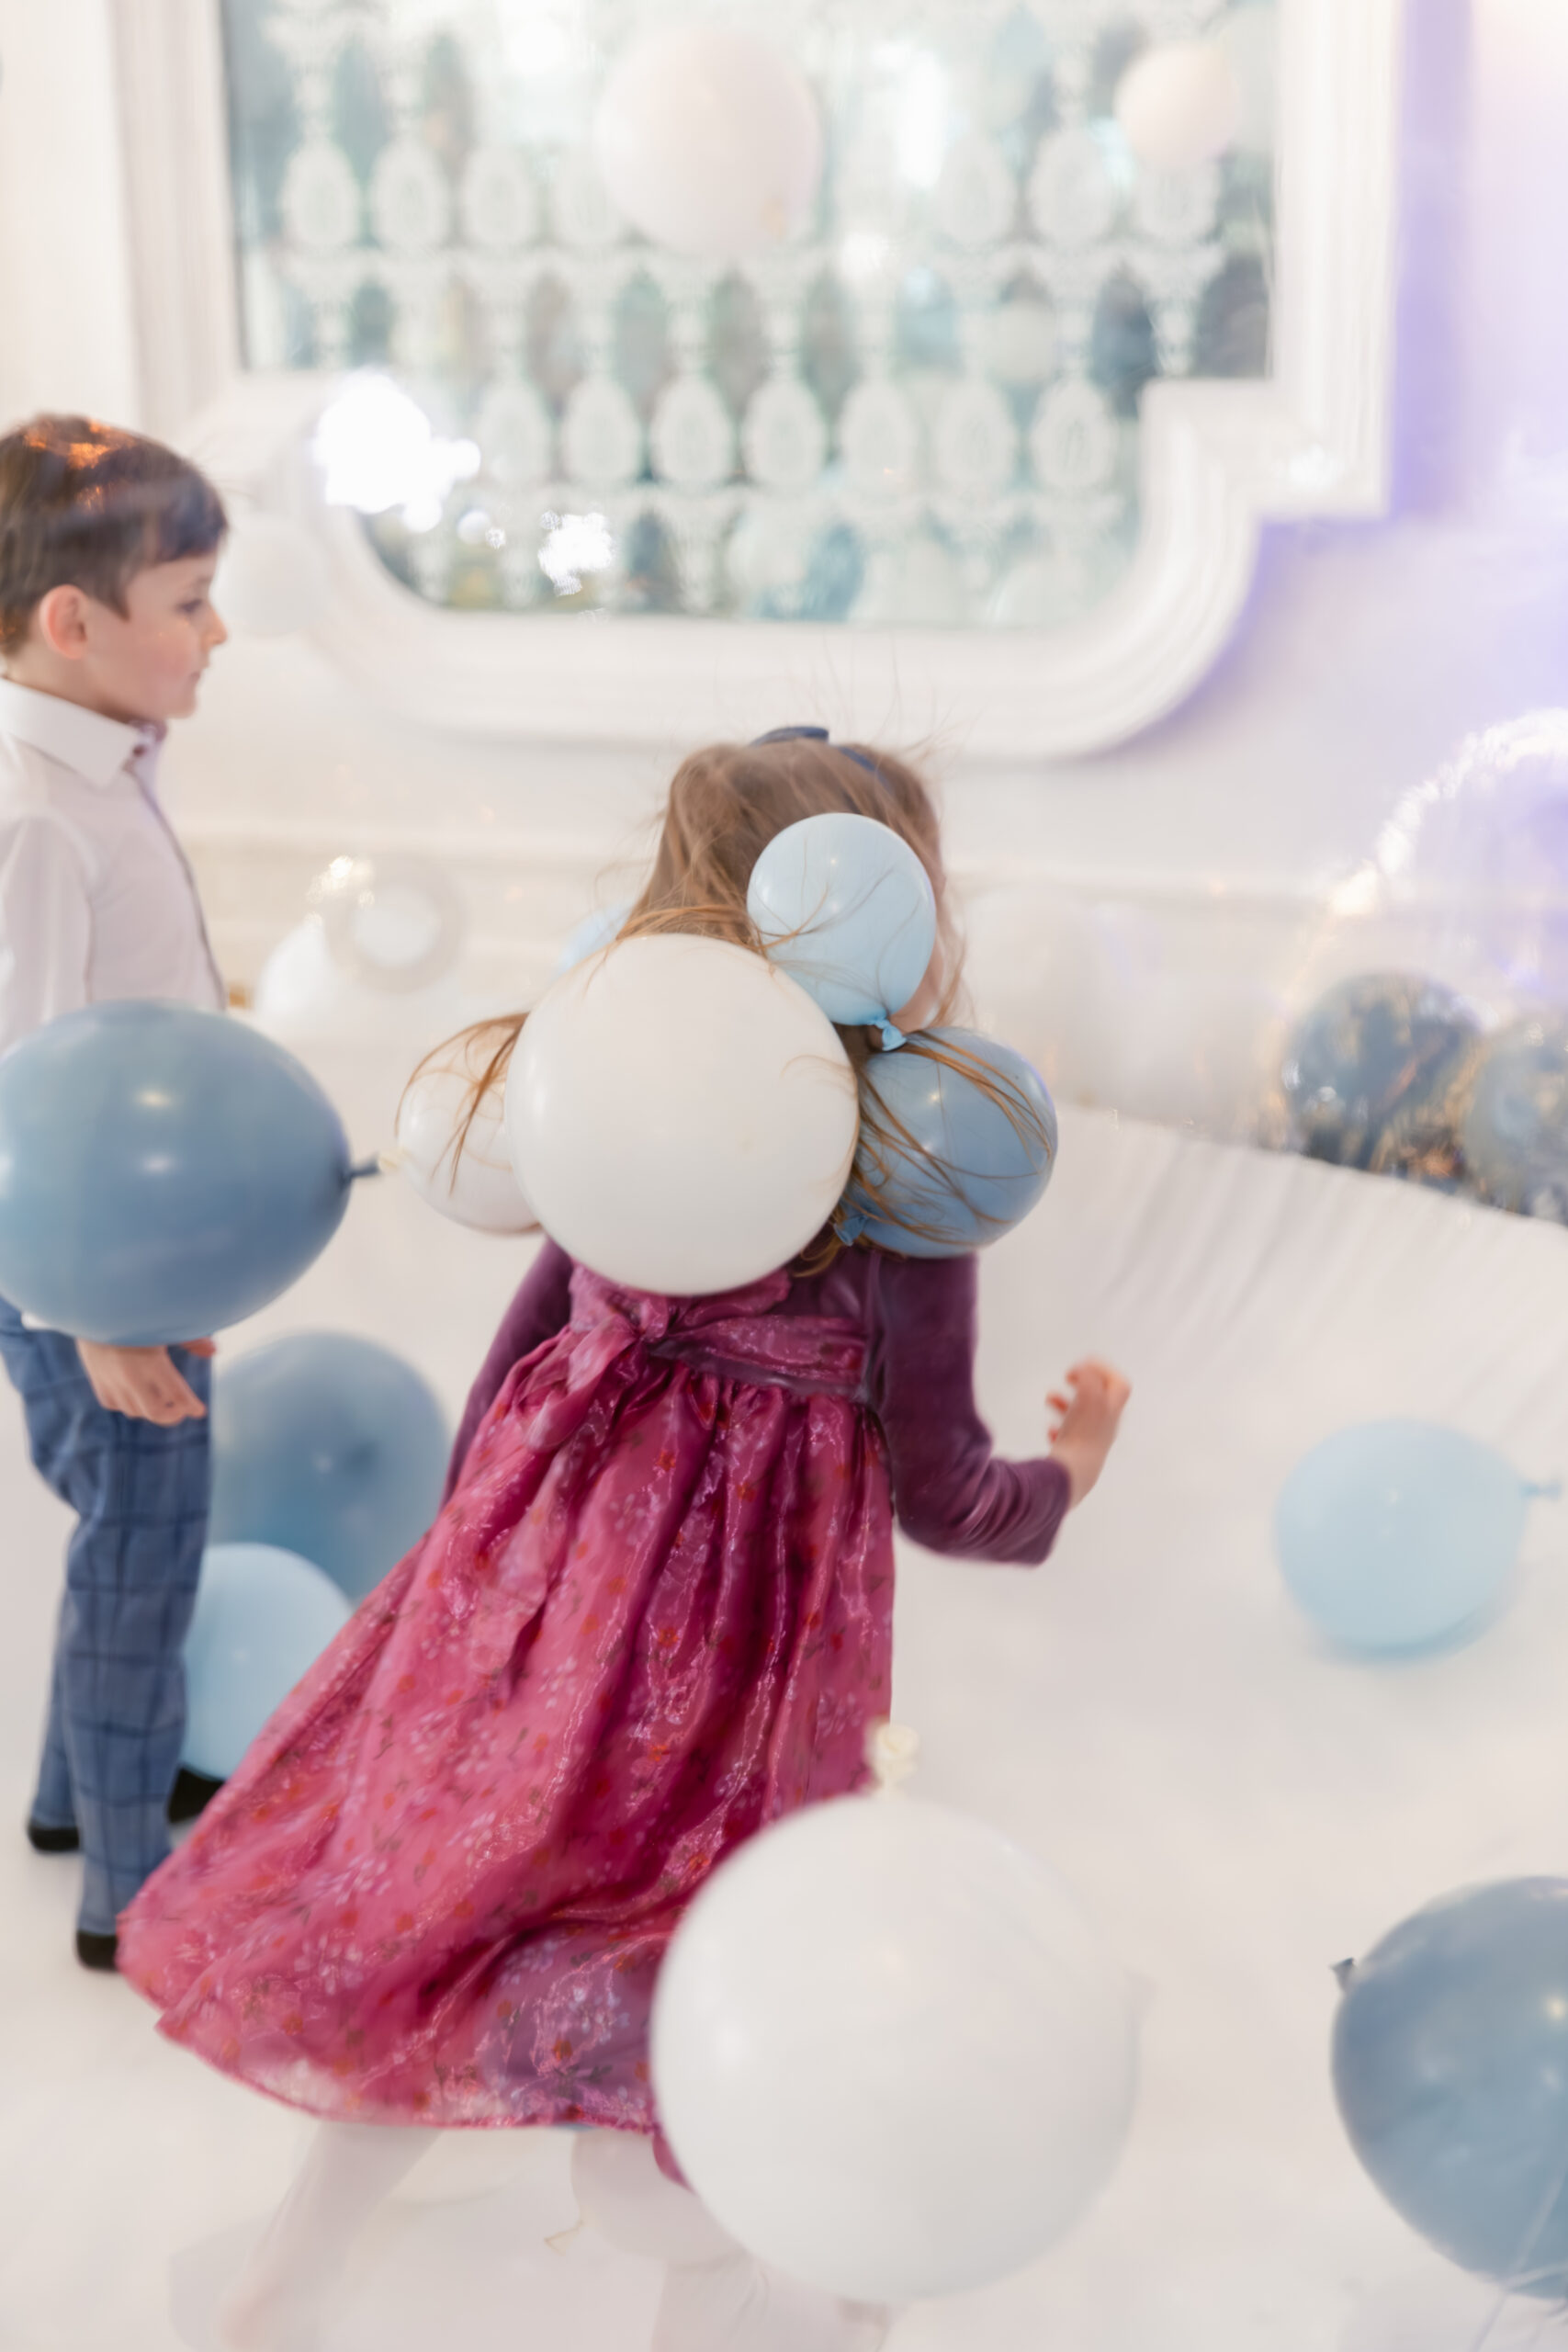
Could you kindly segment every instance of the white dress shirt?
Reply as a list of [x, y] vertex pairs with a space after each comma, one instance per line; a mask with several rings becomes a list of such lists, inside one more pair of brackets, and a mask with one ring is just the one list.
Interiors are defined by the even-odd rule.
[[66, 700], [0, 678], [0, 1053], [60, 1013], [106, 1000], [156, 998], [221, 1010], [227, 995], [213, 960], [191, 871], [155, 796], [155, 767], [164, 729], [121, 723]]

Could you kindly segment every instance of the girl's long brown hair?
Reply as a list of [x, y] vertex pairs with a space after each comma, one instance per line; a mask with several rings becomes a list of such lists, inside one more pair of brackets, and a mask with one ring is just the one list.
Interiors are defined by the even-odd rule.
[[[939, 820], [928, 788], [912, 766], [885, 752], [799, 738], [755, 745], [711, 745], [686, 757], [672, 779], [652, 870], [617, 936], [624, 938], [671, 932], [716, 938], [762, 954], [761, 941], [747, 911], [747, 889], [756, 860], [777, 833], [806, 818], [836, 811], [858, 814], [888, 825], [919, 857], [931, 881], [937, 906], [939, 1000], [928, 1021], [938, 1025], [951, 1018], [960, 993], [962, 949], [942, 866]], [[883, 1105], [864, 1075], [880, 1046], [875, 1028], [854, 1026], [837, 1030], [857, 1077], [862, 1128], [849, 1187], [860, 1194], [881, 1184], [895, 1159], [925, 1160], [931, 1182], [961, 1197], [955, 1173], [931, 1158]], [[456, 1139], [454, 1169], [481, 1103], [502, 1085], [525, 1013], [480, 1023], [427, 1057], [421, 1069], [458, 1044], [474, 1079]], [[1048, 1139], [1032, 1104], [961, 1049], [921, 1034], [900, 1050], [935, 1060], [975, 1080], [1001, 1107], [1021, 1136], [1043, 1147]], [[799, 1262], [802, 1271], [819, 1272], [842, 1246], [829, 1226]], [[903, 1227], [916, 1237], [927, 1229], [910, 1219]]]

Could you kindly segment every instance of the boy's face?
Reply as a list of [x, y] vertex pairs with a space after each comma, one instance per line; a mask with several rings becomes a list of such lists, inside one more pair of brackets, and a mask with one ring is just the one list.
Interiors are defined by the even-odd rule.
[[96, 707], [110, 716], [131, 721], [162, 721], [189, 715], [195, 709], [200, 680], [213, 650], [226, 640], [227, 631], [211, 601], [210, 593], [218, 558], [214, 552], [151, 566], [135, 574], [126, 590], [126, 614], [83, 595], [80, 621], [84, 684], [91, 684]]

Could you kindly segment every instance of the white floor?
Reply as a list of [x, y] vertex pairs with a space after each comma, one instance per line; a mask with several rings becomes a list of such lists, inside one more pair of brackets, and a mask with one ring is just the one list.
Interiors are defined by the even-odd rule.
[[[1473, 1878], [1568, 1870], [1568, 1523], [1562, 1505], [1536, 1505], [1514, 1603], [1479, 1642], [1432, 1660], [1376, 1670], [1323, 1654], [1292, 1614], [1269, 1559], [1269, 1510], [1283, 1473], [1313, 1440], [1348, 1420], [1397, 1411], [1443, 1418], [1504, 1447], [1529, 1478], [1568, 1473], [1568, 1233], [1496, 1217], [1396, 1185], [1247, 1155], [1084, 1114], [1064, 1117], [1061, 1172], [1040, 1215], [987, 1261], [982, 1392], [1000, 1441], [1018, 1451], [1038, 1443], [1043, 1390], [1079, 1351], [1112, 1355], [1137, 1383], [1124, 1441], [1103, 1486], [1038, 1574], [903, 1558], [896, 1710], [923, 1738], [920, 1787], [998, 1822], [1066, 1873], [1149, 1991], [1141, 2108], [1123, 2166], [1090, 2219], [1045, 2262], [987, 2292], [906, 2315], [892, 2352], [1466, 2352], [1486, 2331], [1495, 2299], [1427, 2255], [1363, 2180], [1338, 2130], [1326, 2076], [1336, 1961], [1363, 1949], [1420, 1902]], [[70, 1954], [74, 1864], [32, 1856], [20, 1838], [65, 1523], [27, 1471], [16, 1410], [0, 1406], [6, 1640], [0, 1649], [0, 2347], [20, 2352], [172, 2352], [239, 2237], [283, 2189], [308, 2127], [161, 2043], [141, 2004], [120, 1982], [83, 1973]], [[581, 2234], [561, 2252], [543, 2243], [574, 2219], [558, 2136], [455, 2137], [367, 2237], [328, 2352], [643, 2352], [656, 2274]], [[257, 1331], [323, 1323], [379, 1335], [425, 1364], [456, 1408], [527, 1251], [446, 1227], [391, 1182], [363, 1189], [333, 1249]], [[366, 1149], [386, 1138], [377, 1073], [345, 1062], [334, 1074]], [[1502, 2317], [1487, 2349], [1568, 2344], [1533, 2308]]]

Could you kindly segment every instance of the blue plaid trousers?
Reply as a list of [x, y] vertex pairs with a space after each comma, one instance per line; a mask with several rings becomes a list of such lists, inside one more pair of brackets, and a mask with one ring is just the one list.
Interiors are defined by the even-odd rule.
[[[209, 1423], [202, 1419], [165, 1428], [104, 1409], [95, 1396], [72, 1339], [25, 1328], [16, 1308], [0, 1299], [0, 1357], [23, 1402], [32, 1461], [51, 1489], [76, 1512], [78, 1523], [69, 1544], [42, 1758], [31, 1817], [51, 1827], [78, 1827], [85, 1876], [79, 1926], [95, 1933], [112, 1933], [118, 1915], [170, 1850], [165, 1805], [178, 1769], [185, 1727], [184, 1643], [192, 1615], [207, 1525], [210, 1487]], [[209, 1395], [210, 1362], [175, 1351], [182, 1374], [204, 1403]]]

